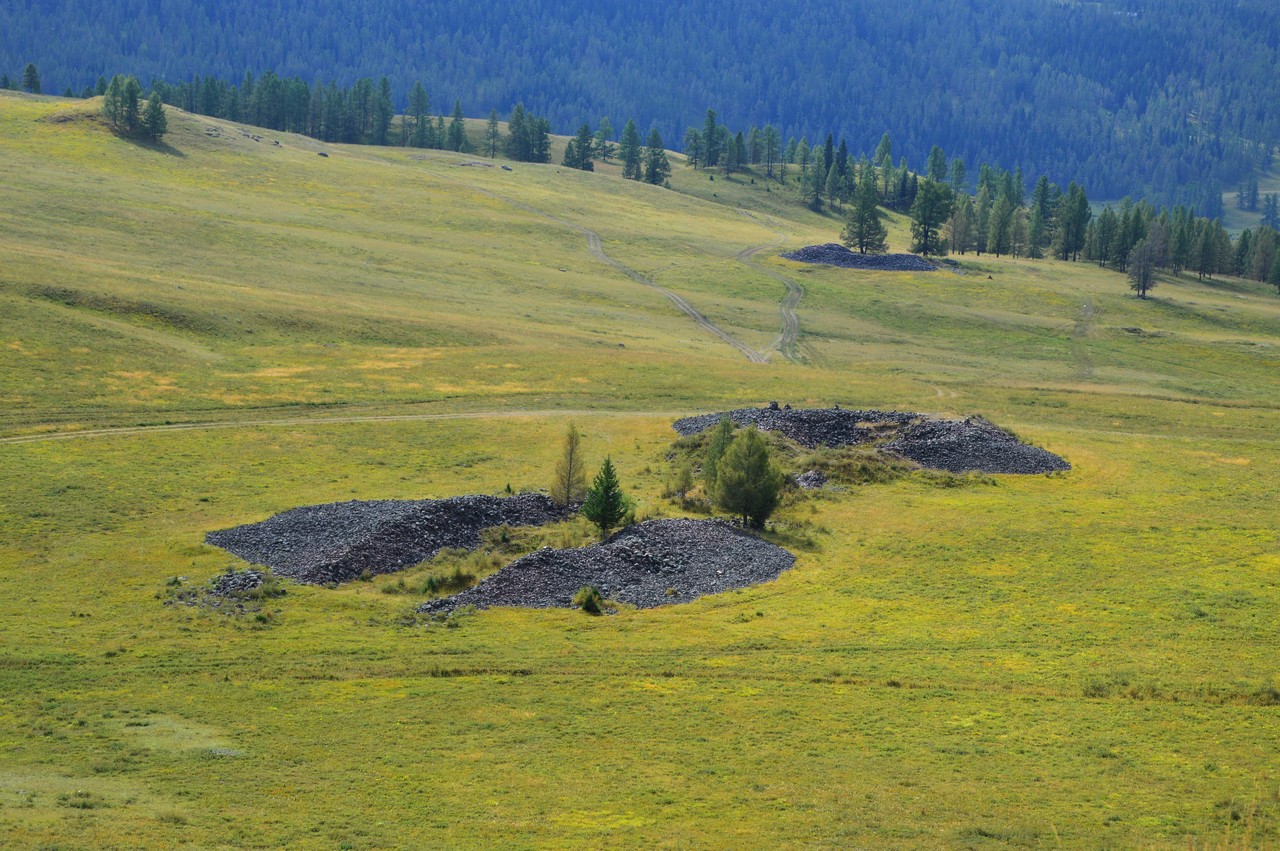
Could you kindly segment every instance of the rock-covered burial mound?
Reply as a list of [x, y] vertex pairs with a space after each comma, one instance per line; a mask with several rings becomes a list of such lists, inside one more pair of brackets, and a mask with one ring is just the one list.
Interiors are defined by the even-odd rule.
[[1043, 449], [1021, 443], [1017, 438], [981, 418], [954, 420], [932, 418], [916, 413], [872, 410], [824, 409], [793, 409], [772, 404], [768, 407], [743, 409], [685, 418], [675, 422], [672, 428], [685, 437], [713, 427], [726, 416], [739, 427], [753, 425], [762, 430], [778, 432], [806, 448], [851, 446], [881, 440], [876, 449], [914, 462], [925, 468], [961, 473], [973, 471], [1010, 474], [1040, 474], [1069, 470], [1071, 466], [1060, 457]]
[[808, 246], [789, 253], [781, 254], [783, 258], [799, 262], [830, 265], [845, 268], [881, 271], [921, 272], [931, 272], [936, 270], [935, 265], [921, 257], [913, 254], [861, 254], [854, 252], [840, 244], [830, 243], [821, 245]]
[[692, 435], [713, 427], [727, 416], [738, 428], [754, 425], [760, 430], [777, 432], [807, 448], [848, 446], [868, 442], [878, 428], [901, 426], [920, 418], [918, 413], [870, 410], [850, 410], [837, 407], [829, 409], [796, 409], [771, 405], [764, 408], [748, 408], [683, 418], [673, 423], [673, 428], [683, 436]]
[[649, 521], [627, 528], [601, 544], [576, 549], [541, 549], [512, 563], [471, 588], [454, 596], [425, 602], [418, 610], [425, 613], [444, 613], [463, 606], [489, 607], [498, 606], [541, 608], [570, 607], [575, 593], [586, 584], [596, 587], [604, 598], [646, 608], [688, 602], [698, 597], [773, 580], [794, 564], [795, 558], [790, 552], [719, 520], [666, 519]]
[[923, 420], [905, 427], [894, 440], [884, 445], [883, 449], [915, 462], [924, 467], [958, 473], [973, 471], [1003, 474], [1035, 474], [1070, 470], [1070, 465], [1060, 457], [1043, 449], [1021, 443], [1018, 439], [985, 420], [971, 418], [963, 420]]
[[353, 501], [295, 508], [260, 522], [209, 533], [205, 540], [249, 562], [271, 568], [277, 574], [303, 583], [318, 584], [351, 581], [367, 571], [371, 575], [393, 572], [418, 563], [447, 548], [474, 549], [480, 545], [482, 530], [500, 526], [535, 526], [560, 521], [572, 513], [541, 494], [527, 493], [510, 497], [464, 496], [438, 500], [399, 500]]

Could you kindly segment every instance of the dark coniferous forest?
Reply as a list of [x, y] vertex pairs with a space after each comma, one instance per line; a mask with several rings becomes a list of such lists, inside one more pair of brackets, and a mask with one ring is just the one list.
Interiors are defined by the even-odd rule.
[[871, 151], [884, 131], [913, 167], [921, 167], [933, 144], [970, 162], [992, 162], [1088, 186], [1093, 197], [1144, 196], [1158, 203], [1195, 205], [1267, 166], [1280, 135], [1275, 85], [1280, 76], [1280, 15], [1273, 0], [1125, 0], [1096, 4], [1038, 0], [935, 2], [928, 0], [817, 0], [799, 5], [749, 0], [729, 5], [700, 0], [661, 5], [561, 2], [338, 0], [113, 0], [87, 5], [38, 0], [0, 6], [0, 68], [12, 74], [31, 60], [39, 66], [45, 91], [82, 90], [100, 76], [123, 72], [174, 83], [199, 75], [237, 81], [249, 70], [348, 86], [360, 77], [389, 78], [395, 110], [405, 112], [414, 81], [424, 81], [435, 109], [460, 99], [476, 118], [520, 102], [562, 134], [603, 116], [630, 117], [673, 143], [712, 106], [730, 126], [774, 125], [787, 137], [845, 137], [854, 151]]

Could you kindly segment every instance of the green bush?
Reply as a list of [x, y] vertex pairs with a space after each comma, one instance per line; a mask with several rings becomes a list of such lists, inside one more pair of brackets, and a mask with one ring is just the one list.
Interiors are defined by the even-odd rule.
[[580, 588], [573, 598], [573, 605], [592, 615], [599, 615], [603, 613], [604, 600], [599, 590], [593, 586], [588, 585]]

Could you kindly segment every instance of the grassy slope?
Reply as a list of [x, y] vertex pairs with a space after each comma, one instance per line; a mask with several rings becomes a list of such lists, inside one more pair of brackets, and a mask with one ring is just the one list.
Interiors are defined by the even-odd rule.
[[[546, 166], [458, 168], [458, 155], [335, 147], [272, 133], [255, 143], [226, 123], [177, 115], [163, 151], [117, 139], [75, 104], [0, 95], [0, 425], [6, 435], [154, 422], [292, 422], [0, 445], [0, 836], [7, 845], [170, 847], [175, 844], [352, 847], [447, 845], [821, 845], [826, 846], [1270, 844], [1280, 836], [1273, 707], [1260, 706], [1275, 673], [1278, 361], [1280, 300], [1244, 282], [1164, 282], [1147, 304], [1129, 297], [1119, 276], [1083, 265], [980, 259], [965, 276], [863, 274], [757, 258], [806, 286], [800, 321], [817, 365], [751, 365], [646, 289], [591, 257], [580, 233], [488, 195], [493, 192], [600, 231], [609, 254], [675, 290], [757, 349], [776, 334], [780, 285], [733, 260], [747, 246], [831, 241], [838, 229], [742, 181], [711, 181], [677, 167], [676, 193]], [[493, 611], [461, 619], [459, 627], [399, 625], [411, 601], [372, 586], [291, 589], [273, 626], [158, 604], [167, 576], [208, 577], [234, 560], [200, 543], [204, 532], [301, 504], [352, 498], [437, 496], [543, 485], [567, 420], [579, 422], [594, 457], [612, 454], [645, 514], [673, 511], [659, 497], [670, 414], [773, 399], [984, 413], [1075, 463], [1070, 475], [941, 488], [921, 477], [814, 498], [787, 509], [776, 533], [800, 552], [798, 567], [773, 584], [670, 608], [594, 620], [572, 612]], [[316, 418], [418, 417], [471, 412], [475, 417], [317, 423]]]

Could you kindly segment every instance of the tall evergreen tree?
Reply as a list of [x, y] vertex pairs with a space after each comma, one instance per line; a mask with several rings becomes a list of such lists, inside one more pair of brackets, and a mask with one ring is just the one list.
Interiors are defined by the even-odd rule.
[[460, 99], [455, 99], [455, 103], [448, 128], [445, 143], [446, 149], [458, 152], [462, 152], [470, 148], [466, 137], [464, 119]]
[[665, 182], [670, 173], [670, 168], [661, 137], [658, 131], [655, 127], [649, 134], [644, 155], [644, 181], [651, 184], [660, 185]]
[[385, 76], [380, 79], [378, 91], [373, 101], [372, 141], [374, 145], [387, 145], [389, 141], [389, 130], [395, 110], [392, 102], [391, 85], [389, 79]]
[[881, 138], [874, 154], [873, 161], [877, 163], [882, 163], [888, 157], [892, 163], [892, 145], [888, 131], [884, 132]]
[[950, 183], [953, 190], [957, 195], [968, 195], [968, 181], [964, 159], [957, 157], [952, 160], [950, 170]]
[[434, 147], [430, 142], [432, 128], [430, 122], [430, 98], [425, 88], [420, 81], [415, 81], [409, 95], [408, 112], [412, 119], [412, 130], [409, 136], [409, 144], [415, 147], [421, 148]]
[[165, 111], [159, 93], [153, 92], [150, 97], [142, 119], [142, 127], [145, 133], [150, 137], [153, 142], [157, 141], [166, 134], [168, 129]]
[[135, 77], [129, 76], [124, 81], [121, 98], [121, 109], [122, 121], [126, 130], [131, 134], [138, 131], [140, 124], [140, 105], [141, 89], [140, 85]]
[[[714, 167], [718, 165], [721, 151], [721, 132], [716, 111], [709, 108], [706, 113], [703, 132], [704, 147], [704, 162], [709, 167]], [[637, 148], [638, 146], [638, 134], [637, 136]]]
[[23, 89], [30, 93], [38, 94], [42, 93], [42, 87], [40, 77], [37, 69], [34, 63], [28, 63], [24, 70], [22, 80], [22, 85]]
[[973, 247], [975, 223], [975, 215], [972, 197], [967, 194], [960, 194], [959, 199], [947, 224], [947, 237], [950, 250], [963, 255]]
[[688, 127], [683, 138], [683, 148], [687, 161], [696, 171], [703, 162], [705, 155], [705, 147], [702, 134], [697, 128]]
[[929, 179], [939, 183], [944, 183], [948, 181], [947, 162], [945, 154], [940, 146], [934, 145], [931, 149], [927, 162], [927, 175]]
[[[622, 132], [619, 145], [619, 158], [622, 164], [622, 176], [628, 179], [639, 180], [642, 175], [642, 157], [640, 136], [633, 119], [629, 119]], [[714, 112], [709, 110], [709, 118], [714, 118]]]
[[563, 162], [565, 166], [586, 171], [594, 171], [594, 163], [592, 159], [592, 152], [594, 148], [594, 139], [590, 126], [584, 122], [580, 127], [576, 136], [566, 146]]
[[123, 115], [122, 111], [123, 81], [120, 75], [114, 75], [104, 93], [102, 109], [103, 113], [111, 123], [114, 128], [119, 129]]
[[765, 522], [778, 505], [784, 478], [772, 463], [768, 446], [760, 432], [752, 425], [737, 435], [720, 460], [715, 484], [712, 495], [717, 507], [741, 517], [743, 524], [762, 529]]
[[501, 136], [499, 118], [496, 109], [493, 109], [489, 115], [484, 136], [485, 150], [486, 156], [492, 159], [496, 157], [497, 152], [501, 145]]
[[607, 163], [614, 154], [614, 146], [612, 142], [614, 131], [608, 116], [603, 116], [594, 136], [593, 145], [593, 157]]
[[857, 249], [860, 254], [875, 254], [884, 253], [887, 249], [887, 230], [884, 225], [879, 205], [879, 198], [872, 172], [869, 167], [862, 170], [842, 235], [842, 241], [845, 246]]
[[531, 156], [528, 123], [528, 116], [522, 102], [514, 106], [508, 121], [507, 154], [513, 160], [524, 162], [530, 161]]
[[913, 243], [912, 250], [917, 253], [928, 255], [936, 255], [945, 253], [945, 246], [941, 238], [940, 230], [944, 222], [950, 217], [954, 203], [954, 195], [947, 185], [927, 180], [922, 182], [911, 210]]
[[626, 500], [621, 491], [616, 472], [610, 458], [606, 458], [582, 504], [581, 513], [599, 528], [602, 539], [625, 518], [627, 513]]
[[1155, 286], [1155, 273], [1156, 269], [1155, 254], [1150, 240], [1143, 238], [1131, 250], [1126, 265], [1131, 288], [1144, 300], [1147, 296], [1147, 292]]

